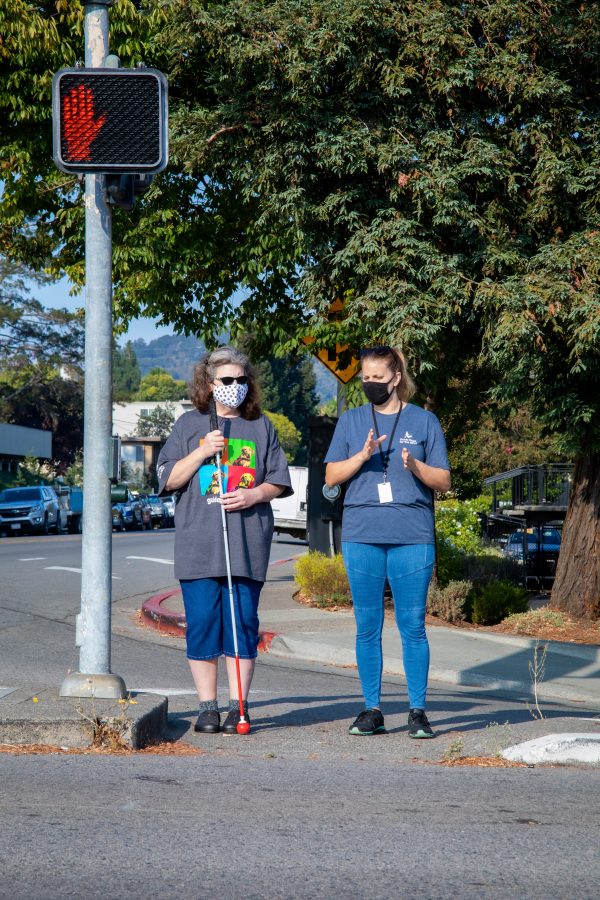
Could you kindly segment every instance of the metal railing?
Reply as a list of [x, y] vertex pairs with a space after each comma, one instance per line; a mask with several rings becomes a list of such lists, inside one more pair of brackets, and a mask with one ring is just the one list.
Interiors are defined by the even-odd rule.
[[569, 463], [557, 463], [545, 465], [527, 466], [516, 468], [484, 479], [484, 485], [493, 487], [492, 509], [494, 513], [505, 510], [540, 508], [554, 509], [558, 512], [566, 510], [568, 505], [573, 474], [573, 465]]

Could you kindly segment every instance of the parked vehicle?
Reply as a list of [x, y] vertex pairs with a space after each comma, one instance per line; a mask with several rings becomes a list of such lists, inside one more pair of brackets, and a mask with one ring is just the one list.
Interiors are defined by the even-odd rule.
[[289, 470], [294, 494], [284, 498], [278, 497], [271, 501], [274, 517], [274, 529], [277, 534], [283, 533], [306, 539], [307, 533], [307, 501], [308, 479], [308, 468], [291, 466]]
[[522, 530], [514, 532], [508, 539], [503, 549], [505, 555], [524, 567], [524, 582], [527, 587], [532, 583], [541, 588], [551, 585], [555, 575], [561, 544], [561, 533], [557, 528], [546, 526], [539, 528], [528, 528], [525, 534]]
[[67, 515], [62, 511], [56, 491], [51, 487], [43, 485], [33, 486], [8, 488], [0, 492], [0, 532], [7, 534], [34, 533], [47, 534], [51, 531], [59, 533], [67, 529]]
[[543, 527], [539, 529], [533, 528], [527, 529], [526, 536], [522, 530], [515, 531], [508, 539], [503, 549], [503, 553], [508, 557], [521, 562], [531, 560], [540, 554], [545, 557], [558, 559], [561, 542], [561, 533], [557, 528], [549, 527]]
[[131, 499], [121, 503], [117, 503], [113, 505], [113, 527], [117, 530], [135, 530], [150, 529], [152, 526], [149, 508], [145, 506], [138, 500]]
[[165, 527], [170, 524], [168, 514], [162, 499], [156, 495], [150, 495], [145, 498], [146, 503], [149, 504], [151, 516], [152, 527]]
[[112, 505], [112, 526], [113, 530], [120, 532], [124, 531], [124, 523], [123, 514], [121, 508], [121, 504], [116, 503]]
[[173, 526], [174, 524], [176, 501], [174, 495], [170, 495], [169, 496], [161, 497], [164, 506], [168, 517], [168, 522], [169, 526]]
[[77, 486], [66, 486], [62, 485], [55, 488], [63, 514], [66, 520], [65, 525], [65, 529], [72, 533], [82, 533], [83, 489]]

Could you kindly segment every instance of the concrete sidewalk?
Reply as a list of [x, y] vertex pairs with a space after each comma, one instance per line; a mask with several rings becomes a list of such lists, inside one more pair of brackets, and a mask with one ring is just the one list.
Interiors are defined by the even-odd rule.
[[[475, 687], [514, 694], [534, 701], [534, 678], [532, 672], [536, 659], [544, 664], [544, 672], [535, 685], [538, 697], [579, 703], [600, 710], [600, 646], [545, 641], [447, 626], [435, 625], [428, 628], [431, 655], [430, 681]], [[260, 617], [262, 635], [261, 648], [274, 656], [344, 667], [355, 667], [355, 626], [352, 612], [322, 610], [298, 604], [293, 598], [294, 588], [292, 564], [281, 567], [266, 583], [261, 596]], [[167, 633], [184, 636], [185, 620], [180, 591], [174, 587], [172, 591], [148, 599], [142, 609], [147, 621]], [[393, 617], [386, 615], [383, 633], [384, 674], [403, 675], [402, 646]]]
[[[529, 725], [513, 729], [511, 743], [540, 738], [559, 750], [551, 752], [545, 761], [558, 762], [581, 761], [572, 750], [585, 732], [583, 755], [591, 753], [593, 764], [600, 764], [600, 647], [550, 642], [538, 644], [538, 661], [547, 644], [544, 672], [535, 685], [538, 702], [545, 703], [553, 719], [535, 717], [536, 694], [531, 669], [536, 657], [536, 640], [435, 625], [428, 629], [431, 652], [430, 680], [432, 691], [445, 693], [451, 708], [453, 684], [458, 695], [472, 687], [517, 702]], [[58, 688], [32, 684], [0, 688], [0, 744], [47, 744], [88, 747], [99, 723], [107, 723], [109, 733], [120, 735], [125, 743], [135, 748], [161, 737], [167, 727], [167, 698], [149, 693], [135, 694], [123, 705], [115, 701], [80, 701], [58, 697]], [[339, 672], [355, 669], [355, 629], [352, 611], [327, 611], [300, 605], [292, 598], [296, 589], [293, 578], [294, 556], [271, 564], [261, 599], [261, 650], [278, 659], [281, 666], [293, 666], [295, 662], [312, 662]], [[127, 634], [141, 636], [146, 629], [156, 629], [170, 637], [148, 635], [149, 641], [172, 643], [174, 634], [184, 646], [185, 620], [179, 585], [144, 600], [141, 621], [127, 614]], [[386, 616], [383, 635], [384, 674], [403, 677], [401, 642], [392, 616]], [[458, 732], [477, 757], [489, 743], [486, 718], [477, 714], [466, 732]], [[309, 719], [319, 731], [319, 743], [327, 737], [320, 720], [329, 722], [332, 713], [325, 698], [315, 697]], [[437, 740], [435, 748], [420, 748], [421, 757], [435, 759], [451, 748], [457, 734], [450, 729], [443, 740], [451, 741], [445, 751]], [[258, 728], [253, 752], [268, 752], [269, 727]], [[168, 697], [175, 718], [189, 716], [189, 700], [182, 700], [185, 709], [178, 710], [176, 697]], [[332, 754], [339, 753], [340, 727], [335, 721], [331, 726]], [[558, 703], [573, 704], [573, 717], [555, 718]], [[287, 723], [304, 724], [304, 714], [293, 710], [288, 715]], [[305, 729], [295, 730], [293, 741], [301, 745]], [[534, 747], [532, 759], [540, 760], [540, 746]], [[122, 627], [124, 619], [116, 612], [117, 628]], [[314, 740], [309, 727], [304, 740]], [[380, 753], [377, 742], [369, 753]], [[508, 740], [503, 740], [502, 753], [508, 748]], [[353, 751], [357, 739], [348, 738]], [[352, 714], [344, 709], [342, 720]]]
[[[527, 706], [531, 714], [530, 724], [511, 729], [512, 742], [505, 735], [498, 750], [507, 760], [517, 760], [529, 764], [547, 763], [600, 765], [600, 646], [560, 643], [446, 626], [435, 625], [428, 628], [431, 653], [430, 685], [451, 685], [478, 688], [510, 697]], [[261, 650], [284, 660], [315, 663], [347, 669], [356, 668], [354, 616], [350, 610], [327, 611], [301, 605], [294, 600], [293, 562], [272, 568], [260, 598]], [[147, 600], [142, 609], [145, 622], [172, 635], [184, 638], [185, 618], [180, 591], [175, 589]], [[384, 675], [404, 676], [400, 638], [392, 615], [386, 615], [383, 633]], [[590, 718], [541, 719], [535, 703], [552, 705], [552, 701], [579, 704], [591, 712]], [[470, 735], [466, 742], [475, 757], [489, 741], [484, 728]], [[536, 679], [532, 673], [537, 662], [544, 670]]]

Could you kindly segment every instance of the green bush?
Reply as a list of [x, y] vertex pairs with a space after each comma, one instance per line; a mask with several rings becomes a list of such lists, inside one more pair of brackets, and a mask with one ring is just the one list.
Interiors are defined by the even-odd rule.
[[337, 553], [333, 558], [317, 551], [312, 551], [301, 557], [296, 564], [295, 575], [295, 581], [302, 593], [313, 601], [318, 606], [352, 606], [350, 590], [342, 555]]
[[443, 588], [432, 579], [427, 599], [427, 613], [440, 618], [450, 623], [464, 621], [470, 617], [472, 583], [468, 581], [452, 581]]
[[465, 576], [465, 554], [460, 550], [456, 548], [450, 540], [439, 536], [436, 541], [436, 566], [437, 578], [440, 586], [444, 587], [453, 581], [462, 580]]
[[472, 555], [485, 552], [486, 547], [482, 539], [480, 522], [477, 514], [490, 510], [490, 499], [482, 496], [475, 499], [462, 501], [453, 499], [449, 500], [438, 501], [435, 506], [435, 517], [438, 542], [442, 539], [451, 542], [456, 549]]
[[506, 580], [494, 580], [484, 585], [474, 594], [472, 604], [472, 622], [481, 625], [491, 625], [496, 624], [508, 616], [517, 613], [522, 613], [528, 611], [528, 595], [525, 589], [517, 586]]

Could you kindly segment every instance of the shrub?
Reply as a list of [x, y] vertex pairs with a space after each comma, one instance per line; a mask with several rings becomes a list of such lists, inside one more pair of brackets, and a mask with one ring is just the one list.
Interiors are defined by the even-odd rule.
[[341, 553], [331, 557], [317, 551], [312, 551], [301, 557], [296, 564], [295, 581], [302, 592], [319, 606], [341, 605], [348, 606], [352, 605], [350, 589]]
[[527, 612], [528, 608], [528, 596], [526, 590], [505, 580], [496, 580], [482, 586], [473, 596], [472, 615], [472, 623], [486, 625], [496, 624], [511, 614]]
[[469, 555], [464, 558], [463, 576], [474, 584], [476, 588], [484, 585], [492, 581], [507, 581], [518, 585], [523, 579], [523, 567], [516, 560], [505, 557], [497, 550], [490, 548], [484, 554], [473, 556]]
[[436, 530], [439, 542], [441, 538], [451, 542], [456, 549], [469, 554], [476, 554], [485, 552], [485, 546], [482, 539], [480, 523], [478, 516], [481, 512], [489, 510], [490, 502], [487, 497], [480, 497], [474, 500], [448, 500], [438, 501], [435, 506], [436, 520]]
[[437, 578], [440, 586], [444, 587], [452, 581], [457, 581], [463, 579], [465, 572], [465, 554], [454, 546], [450, 540], [438, 536], [436, 543], [436, 566]]
[[470, 597], [473, 586], [470, 581], [452, 581], [443, 588], [432, 581], [427, 598], [427, 612], [431, 615], [436, 616], [450, 623], [464, 621], [469, 618], [471, 602]]

